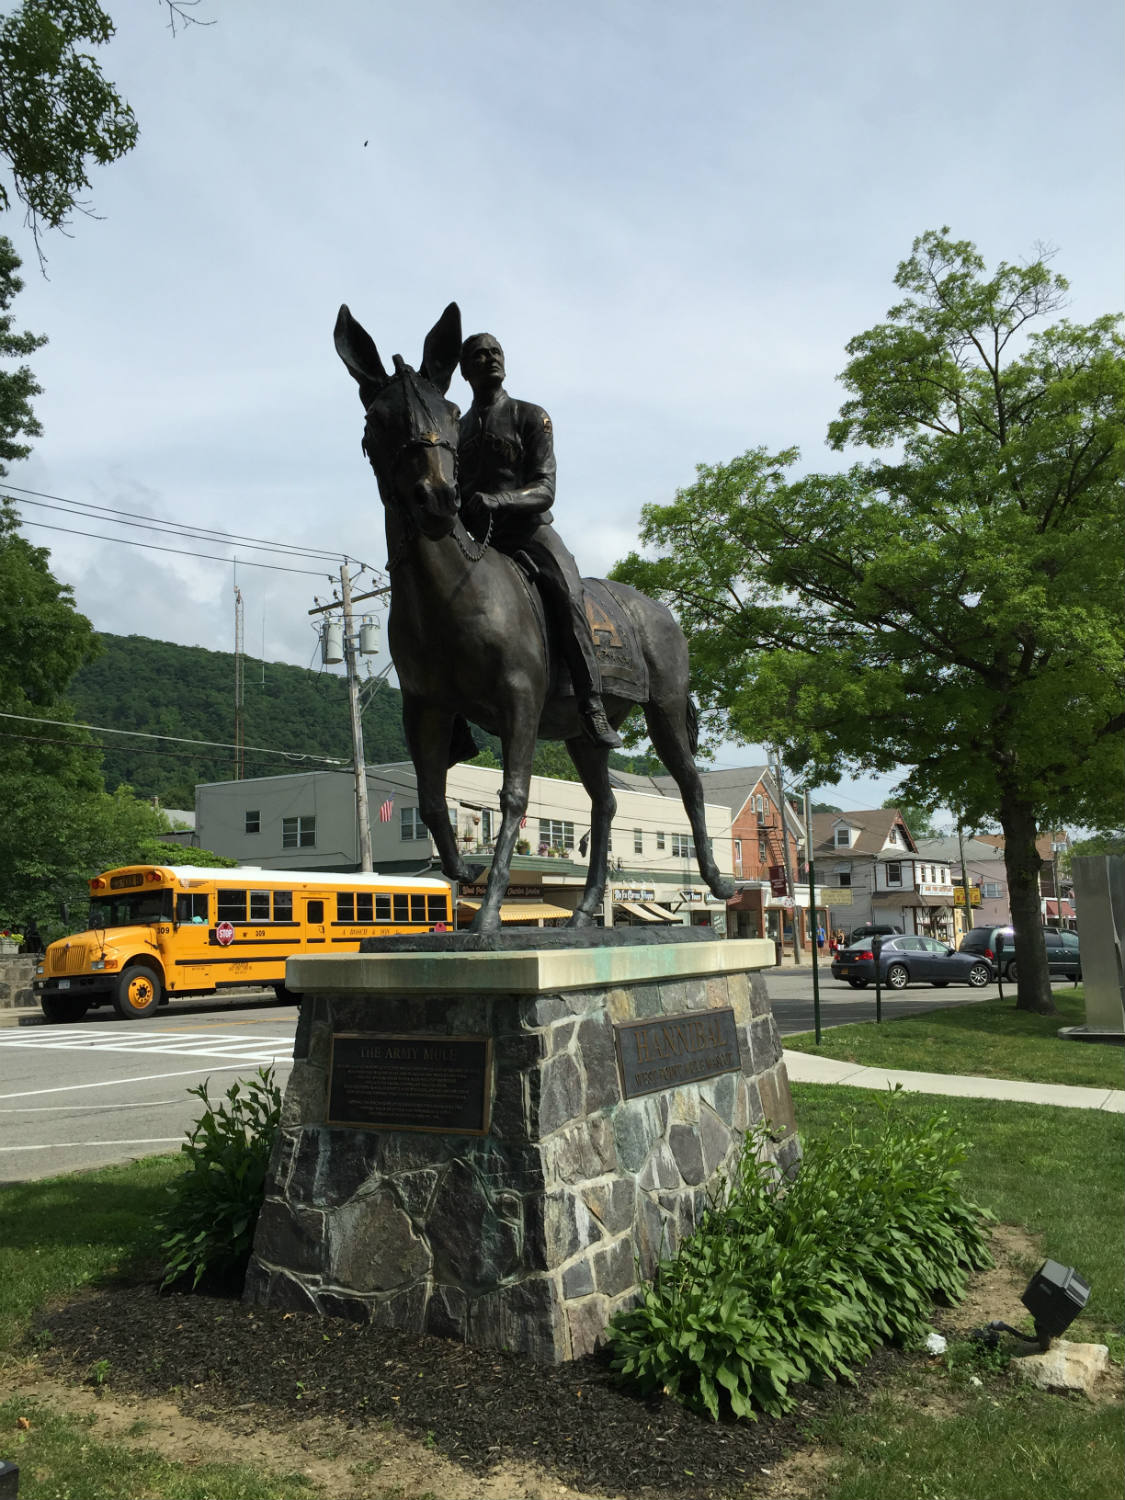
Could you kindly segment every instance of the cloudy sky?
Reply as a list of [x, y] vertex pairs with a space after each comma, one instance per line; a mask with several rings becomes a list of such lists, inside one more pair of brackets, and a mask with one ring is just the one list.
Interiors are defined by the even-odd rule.
[[[47, 237], [47, 280], [15, 213], [4, 226], [26, 262], [19, 325], [50, 335], [35, 361], [43, 435], [11, 483], [85, 505], [338, 553], [379, 567], [386, 557], [376, 485], [359, 451], [362, 411], [330, 337], [337, 306], [346, 300], [381, 348], [418, 363], [423, 335], [449, 300], [460, 302], [466, 330], [489, 329], [506, 345], [509, 390], [545, 406], [554, 420], [559, 471], [558, 524], [585, 572], [601, 574], [634, 545], [640, 507], [691, 481], [696, 463], [724, 461], [752, 446], [799, 445], [810, 468], [840, 462], [823, 445], [848, 338], [879, 320], [893, 299], [892, 273], [918, 233], [947, 224], [993, 262], [1028, 257], [1047, 242], [1073, 289], [1069, 317], [1084, 321], [1121, 305], [1121, 9], [1109, 0], [948, 0], [941, 6], [886, 0], [672, 4], [670, 0], [394, 4], [389, 0], [199, 0], [212, 25], [170, 35], [159, 0], [107, 0], [119, 29], [101, 64], [135, 108], [142, 134], [132, 155], [96, 174], [92, 219], [76, 217], [73, 238]], [[309, 665], [316, 645], [307, 609], [329, 595], [330, 560], [287, 559], [316, 577], [250, 566], [288, 561], [247, 547], [183, 541], [25, 504], [24, 520], [98, 533], [111, 541], [28, 527], [97, 629], [232, 650], [234, 555], [251, 654]], [[229, 559], [219, 562], [125, 545], [123, 537]], [[450, 396], [468, 404], [459, 376]]]

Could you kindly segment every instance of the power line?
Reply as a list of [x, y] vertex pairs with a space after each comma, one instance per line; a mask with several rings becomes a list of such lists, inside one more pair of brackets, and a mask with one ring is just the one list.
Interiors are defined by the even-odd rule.
[[238, 558], [223, 557], [135, 541], [129, 538], [107, 536], [102, 534], [21, 519], [22, 525], [71, 534], [188, 557], [193, 557], [220, 562], [228, 566], [235, 560], [243, 566], [265, 569], [321, 578], [327, 576], [330, 580], [333, 575], [311, 570], [291, 568]]
[[[213, 749], [233, 750], [239, 747], [227, 742], [215, 742], [179, 736], [158, 734], [150, 732], [124, 730], [77, 721], [64, 721], [33, 716], [0, 712], [0, 719], [51, 725], [55, 727], [62, 725], [94, 732], [146, 739], [161, 740]], [[351, 762], [344, 758], [333, 758], [306, 752], [287, 752], [270, 747], [244, 746], [247, 751], [293, 759], [306, 759], [315, 758], [346, 766]]]
[[345, 555], [341, 552], [230, 533], [221, 530], [149, 516], [117, 508], [104, 506], [7, 484], [3, 488], [24, 496], [35, 496], [40, 498], [19, 500], [18, 504], [56, 510], [65, 508], [64, 513], [82, 515], [88, 513], [97, 518], [127, 517], [131, 520], [113, 520], [113, 524], [126, 525], [141, 522], [141, 529], [163, 530], [195, 540], [241, 542], [258, 548], [292, 553], [299, 556], [336, 560]]

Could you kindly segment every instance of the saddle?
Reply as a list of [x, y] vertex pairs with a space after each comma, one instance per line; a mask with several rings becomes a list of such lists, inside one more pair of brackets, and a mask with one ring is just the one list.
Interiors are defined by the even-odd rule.
[[[618, 585], [603, 579], [583, 578], [584, 609], [589, 624], [604, 695], [637, 703], [647, 703], [649, 695], [649, 674], [634, 625], [621, 598], [614, 592]], [[548, 695], [551, 700], [575, 696], [568, 667], [552, 638], [547, 612], [536, 581], [539, 570], [527, 553], [518, 552], [511, 557], [517, 575], [527, 592], [550, 665]], [[467, 722], [459, 715], [454, 723], [449, 765], [472, 758], [479, 752]]]

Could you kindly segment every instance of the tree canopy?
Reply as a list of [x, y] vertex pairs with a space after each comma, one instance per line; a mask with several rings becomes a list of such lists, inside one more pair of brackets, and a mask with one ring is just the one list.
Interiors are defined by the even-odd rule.
[[1035, 838], [1040, 823], [1111, 824], [1121, 798], [1123, 455], [1125, 451], [1125, 364], [1119, 318], [1106, 315], [1084, 326], [1056, 320], [1068, 286], [1043, 257], [989, 272], [975, 247], [942, 231], [922, 234], [894, 278], [902, 296], [879, 324], [852, 339], [841, 380], [849, 396], [828, 432], [832, 447], [876, 450], [843, 472], [794, 475], [798, 452], [755, 447], [726, 465], [700, 466], [696, 482], [668, 504], [645, 507], [640, 535], [649, 555], [631, 554], [614, 574], [673, 605], [690, 637], [695, 683], [706, 705], [724, 710], [733, 736], [783, 744], [787, 763], [813, 783], [856, 769], [908, 768], [901, 796], [922, 807], [946, 804], [971, 824], [1001, 824], [1019, 958], [1021, 1007], [1050, 1009], [1048, 976], [1041, 942]]

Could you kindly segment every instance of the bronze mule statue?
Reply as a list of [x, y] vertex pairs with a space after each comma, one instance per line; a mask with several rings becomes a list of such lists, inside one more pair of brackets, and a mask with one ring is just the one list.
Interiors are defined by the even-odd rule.
[[[335, 326], [336, 349], [358, 385], [366, 416], [363, 447], [375, 473], [384, 507], [391, 588], [388, 637], [402, 693], [404, 732], [416, 773], [420, 812], [435, 841], [446, 877], [468, 883], [480, 874], [463, 859], [446, 809], [447, 767], [475, 753], [468, 720], [499, 737], [503, 750], [502, 819], [484, 895], [471, 930], [497, 931], [513, 853], [527, 805], [536, 739], [563, 739], [592, 804], [589, 867], [583, 893], [569, 925], [592, 926], [603, 900], [610, 829], [616, 806], [608, 775], [608, 751], [582, 733], [577, 703], [549, 641], [542, 603], [518, 562], [473, 537], [463, 525], [458, 480], [458, 410], [444, 398], [461, 353], [461, 319], [457, 304], [450, 304], [424, 340], [422, 363], [416, 372], [396, 355], [389, 375], [370, 336], [342, 305]], [[688, 693], [689, 664], [686, 640], [669, 611], [623, 583], [583, 580], [595, 603], [588, 606], [609, 660], [601, 666], [605, 712], [615, 729], [639, 701], [652, 744], [678, 785], [692, 829], [698, 866], [713, 894], [726, 900], [734, 888], [719, 872], [709, 847], [701, 782], [695, 766], [698, 715]]]

